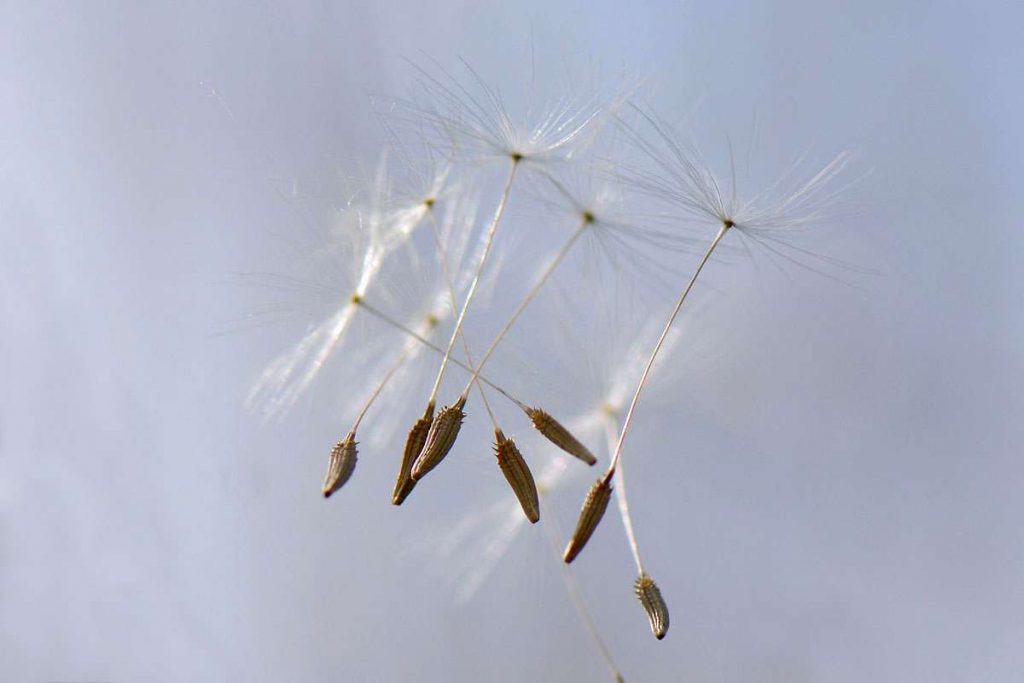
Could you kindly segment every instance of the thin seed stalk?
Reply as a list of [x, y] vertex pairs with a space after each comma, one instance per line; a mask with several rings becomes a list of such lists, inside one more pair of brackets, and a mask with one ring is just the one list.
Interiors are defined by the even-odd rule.
[[614, 473], [616, 467], [621, 456], [621, 450], [635, 411], [640, 396], [647, 382], [651, 369], [676, 318], [683, 304], [707, 261], [726, 233], [734, 224], [730, 221], [723, 221], [722, 225], [718, 232], [701, 259], [688, 283], [681, 293], [652, 351], [628, 408], [608, 470], [609, 474]]
[[[422, 451], [414, 463], [411, 474], [413, 481], [418, 480], [437, 465], [448, 453], [454, 444], [465, 416], [463, 409], [469, 394], [464, 391], [454, 405], [443, 408], [438, 414], [432, 424]], [[468, 291], [456, 321], [428, 400], [428, 404], [434, 403], [456, 339], [461, 334], [463, 321], [477, 289], [482, 272], [491, 248], [496, 231], [504, 212], [518, 165], [519, 159], [514, 157], [493, 218], [486, 234], [485, 242]], [[497, 423], [484, 397], [485, 406], [496, 428]], [[467, 356], [467, 360], [472, 365], [471, 359]]]
[[[385, 374], [363, 406], [352, 427], [352, 432], [355, 433], [370, 407], [375, 401], [400, 368], [405, 364], [415, 348], [413, 345], [406, 343], [403, 348]], [[437, 321], [433, 316], [429, 316], [424, 323], [425, 330], [424, 331], [428, 333], [436, 327]]]
[[[432, 234], [434, 238], [435, 246], [441, 266], [447, 292], [449, 305], [452, 315], [457, 317], [455, 293], [446, 251], [443, 246], [432, 204], [427, 207]], [[486, 411], [495, 429], [499, 428], [485, 391], [481, 385], [477, 384], [478, 391]], [[468, 365], [472, 368], [474, 364], [471, 352], [463, 330], [459, 329], [458, 334], [461, 341]]]
[[589, 491], [582, 507], [576, 529], [566, 549], [564, 558], [566, 562], [571, 562], [583, 549], [605, 512], [611, 492], [610, 480], [615, 474], [621, 455], [621, 449], [639, 398], [645, 385], [654, 362], [682, 305], [700, 273], [724, 235], [733, 225], [730, 221], [725, 221], [700, 261], [688, 283], [682, 292], [649, 358], [632, 399], [609, 466], [604, 476]]
[[431, 401], [435, 400], [442, 379], [451, 355], [452, 348], [460, 331], [465, 317], [476, 291], [485, 264], [491, 248], [496, 231], [505, 210], [520, 159], [513, 158], [508, 176], [501, 194], [498, 205], [487, 232], [483, 249], [467, 294], [460, 311], [450, 338], [430, 396]]
[[510, 317], [494, 338], [488, 347], [463, 391], [463, 395], [467, 394], [485, 365], [504, 337], [508, 333], [520, 316], [534, 299], [548, 279], [563, 260], [578, 239], [592, 222], [593, 218], [584, 217], [581, 221], [579, 226], [562, 246], [515, 309]]
[[[623, 464], [620, 460], [616, 471], [617, 483], [615, 494], [620, 517], [623, 523], [632, 555], [636, 565], [639, 575], [644, 575], [645, 573], [639, 550], [627, 496]], [[617, 435], [615, 419], [611, 414], [607, 414], [604, 420], [609, 452], [615, 447]]]
[[[364, 300], [360, 299], [357, 303], [369, 313], [373, 315], [385, 323], [413, 339], [440, 356], [444, 354], [444, 350], [413, 330]], [[486, 384], [524, 411], [529, 410], [529, 405], [513, 395], [483, 374], [478, 376], [478, 381]], [[474, 372], [473, 368], [453, 356], [449, 361], [469, 374]]]
[[[357, 460], [355, 436], [359, 426], [370, 408], [397, 372], [408, 360], [415, 347], [407, 342], [387, 371], [364, 403], [347, 436], [333, 448], [329, 456], [328, 471], [322, 488], [323, 496], [328, 497], [344, 485], [352, 475]], [[436, 320], [429, 316], [425, 323], [426, 331], [432, 330], [436, 325]]]

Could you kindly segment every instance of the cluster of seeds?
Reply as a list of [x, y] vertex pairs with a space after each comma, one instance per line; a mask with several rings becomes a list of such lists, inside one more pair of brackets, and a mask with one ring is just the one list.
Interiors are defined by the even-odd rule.
[[[586, 237], [609, 241], [617, 251], [672, 244], [680, 255], [693, 252], [692, 230], [709, 229], [703, 247], [654, 343], [626, 361], [637, 370], [631, 397], [604, 398], [595, 414], [607, 433], [608, 466], [586, 494], [562, 559], [567, 566], [581, 554], [604, 516], [615, 491], [638, 573], [634, 589], [656, 639], [664, 638], [669, 628], [669, 608], [641, 561], [622, 476], [623, 445], [657, 357], [666, 348], [674, 322], [705, 266], [727, 235], [737, 234], [745, 248], [758, 244], [784, 256], [786, 231], [820, 220], [830, 194], [821, 192], [846, 165], [845, 154], [809, 176], [784, 178], [775, 186], [776, 198], [760, 192], [747, 202], [739, 199], [734, 180], [728, 193], [693, 146], [682, 143], [655, 116], [628, 104], [633, 91], [627, 88], [576, 99], [562, 99], [554, 109], [542, 110], [535, 123], [515, 124], [499, 93], [474, 76], [468, 86], [447, 74], [421, 73], [426, 102], [389, 100], [386, 121], [390, 132], [413, 122], [429, 162], [420, 189], [396, 200], [387, 172], [378, 175], [368, 201], [349, 211], [358, 218], [344, 228], [363, 240], [349, 277], [352, 289], [338, 293], [341, 305], [295, 347], [269, 367], [256, 391], [270, 394], [273, 409], [285, 408], [315, 377], [357, 315], [368, 315], [398, 331], [403, 345], [372, 388], [343, 439], [331, 449], [321, 494], [329, 498], [352, 480], [357, 462], [356, 435], [360, 422], [391, 381], [425, 349], [441, 357], [422, 415], [410, 426], [397, 466], [391, 502], [401, 506], [428, 473], [441, 466], [457, 444], [474, 386], [494, 431], [494, 456], [524, 518], [532, 524], [540, 521], [544, 499], [550, 490], [542, 476], [540, 486], [520, 448], [501, 427], [489, 400], [498, 395], [520, 409], [540, 436], [588, 467], [599, 462], [590, 449], [564, 424], [543, 408], [519, 399], [482, 372], [495, 351], [570, 253]], [[576, 228], [552, 254], [478, 360], [474, 360], [464, 327], [478, 293], [496, 273], [493, 248], [515, 188], [524, 181], [545, 186], [576, 215]], [[426, 315], [418, 314], [418, 323], [410, 324], [368, 294], [390, 261], [413, 249], [413, 235], [427, 229], [433, 238], [416, 258], [434, 262], [438, 276]], [[608, 188], [629, 190], [672, 209], [669, 230], [619, 218], [608, 198]], [[492, 214], [481, 224], [476, 223], [474, 207], [483, 200], [465, 177], [493, 159], [505, 164], [506, 176]], [[640, 161], [611, 160], [590, 153], [606, 130], [625, 138]], [[469, 379], [454, 400], [438, 409], [438, 395], [448, 368], [465, 370]], [[583, 617], [617, 681], [623, 679], [585, 610]], [[604, 193], [584, 193], [574, 189], [581, 172], [601, 182]], [[431, 334], [446, 320], [453, 321], [446, 344], [432, 341]], [[470, 235], [479, 232], [479, 247], [470, 257], [465, 254]], [[399, 156], [415, 157], [407, 147], [398, 146]], [[571, 573], [566, 565], [570, 591], [576, 594]]]

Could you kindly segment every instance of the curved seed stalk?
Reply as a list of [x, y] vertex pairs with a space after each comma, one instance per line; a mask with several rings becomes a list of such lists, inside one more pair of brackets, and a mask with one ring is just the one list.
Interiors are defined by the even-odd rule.
[[[485, 236], [483, 248], [478, 261], [468, 290], [457, 318], [431, 392], [429, 400], [435, 400], [456, 340], [461, 331], [464, 320], [475, 294], [499, 224], [506, 208], [521, 157], [517, 158], [513, 157], [510, 169], [496, 209]], [[468, 392], [468, 386], [461, 396], [464, 400]]]
[[507, 321], [495, 336], [485, 352], [463, 391], [463, 395], [467, 394], [488, 361], [504, 337], [510, 330], [566, 256], [578, 239], [591, 224], [594, 220], [585, 216], [578, 227], [561, 247], [552, 260], [548, 263], [531, 288], [517, 306]]
[[647, 615], [653, 635], [659, 640], [664, 638], [669, 627], [669, 614], [667, 606], [656, 583], [645, 573], [641, 573], [634, 585], [635, 592]]
[[621, 431], [608, 470], [607, 477], [613, 474], [621, 456], [622, 447], [636, 409], [639, 399], [648, 380], [650, 372], [657, 357], [680, 310], [706, 263], [724, 236], [735, 224], [731, 221], [724, 221], [721, 227], [705, 252], [688, 282], [680, 294], [672, 311], [667, 320], [660, 336], [651, 352], [626, 413]]
[[516, 496], [528, 520], [532, 523], [536, 523], [540, 518], [538, 491], [532, 474], [523, 457], [512, 439], [507, 438], [500, 429], [495, 429], [495, 454], [501, 470]]
[[[404, 347], [364, 404], [356, 418], [347, 436], [335, 446], [329, 458], [328, 479], [335, 470], [343, 465], [341, 472], [344, 476], [335, 476], [332, 481], [325, 480], [323, 489], [326, 498], [343, 485], [350, 478], [356, 462], [356, 445], [354, 438], [359, 426], [369, 410], [381, 393], [398, 371], [412, 355], [416, 347], [407, 342]], [[425, 333], [431, 330], [437, 325], [437, 319], [429, 315], [425, 322]], [[347, 443], [351, 449], [351, 457], [343, 463], [338, 462]]]
[[[615, 492], [620, 515], [635, 564], [639, 575], [645, 574], [630, 510], [626, 486], [626, 481], [623, 463], [620, 459], [616, 472], [618, 477]], [[604, 417], [605, 432], [608, 443], [609, 453], [613, 452], [617, 438], [617, 421], [613, 413], [607, 412]]]
[[[362, 300], [358, 304], [376, 318], [419, 343], [439, 356], [443, 356], [444, 350], [416, 331], [392, 317], [383, 311]], [[516, 397], [484, 375], [480, 374], [477, 379], [500, 394], [523, 411], [529, 410], [529, 406], [522, 400]], [[468, 364], [453, 356], [449, 359], [450, 363], [460, 368], [470, 375], [475, 371]]]

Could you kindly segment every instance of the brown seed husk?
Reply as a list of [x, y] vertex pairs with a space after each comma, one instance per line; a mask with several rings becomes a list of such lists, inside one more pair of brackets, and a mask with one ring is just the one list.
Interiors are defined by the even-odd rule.
[[349, 432], [344, 439], [336, 444], [329, 455], [329, 465], [322, 488], [323, 497], [327, 498], [344, 485], [352, 475], [357, 461], [357, 443], [354, 439], [354, 432]]
[[465, 416], [463, 409], [465, 402], [465, 398], [461, 396], [455, 404], [445, 407], [437, 414], [432, 423], [423, 448], [416, 460], [411, 471], [412, 480], [417, 481], [441, 462], [448, 453], [454, 444]]
[[411, 476], [411, 470], [416, 459], [422, 451], [433, 420], [435, 404], [430, 400], [423, 415], [413, 426], [408, 434], [400, 467], [392, 493], [392, 504], [401, 505], [414, 488], [416, 483]]
[[503, 474], [513, 490], [527, 518], [532, 523], [536, 523], [539, 519], [539, 501], [537, 488], [531, 472], [513, 440], [506, 438], [500, 429], [495, 429], [495, 454]]
[[569, 432], [566, 428], [547, 412], [539, 408], [527, 408], [525, 412], [538, 432], [559, 448], [591, 466], [595, 464], [597, 460], [586, 447]]
[[610, 483], [610, 478], [606, 476], [598, 480], [590, 489], [583, 504], [577, 525], [564, 553], [563, 558], [566, 563], [571, 563], [580, 552], [588, 541], [606, 511], [612, 490]]
[[655, 582], [646, 573], [642, 573], [635, 582], [635, 592], [648, 617], [653, 635], [659, 640], [664, 638], [669, 627], [669, 614], [667, 606]]

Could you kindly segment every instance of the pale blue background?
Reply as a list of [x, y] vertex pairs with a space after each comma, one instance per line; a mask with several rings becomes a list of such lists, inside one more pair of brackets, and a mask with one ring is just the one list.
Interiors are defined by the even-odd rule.
[[[1018, 3], [809, 2], [569, 3], [81, 3], [5, 2], [0, 15], [0, 677], [11, 681], [263, 680], [424, 681], [608, 680], [566, 600], [541, 534], [526, 535], [471, 602], [457, 605], [444, 578], [425, 572], [413, 542], [473, 509], [468, 498], [435, 508], [437, 519], [399, 513], [385, 499], [393, 464], [364, 456], [357, 485], [329, 505], [316, 497], [328, 418], [307, 405], [267, 426], [241, 407], [248, 386], [265, 362], [295, 338], [296, 328], [272, 327], [221, 337], [211, 335], [263, 302], [260, 293], [226, 284], [234, 273], [268, 268], [296, 212], [276, 191], [289, 183], [374, 163], [380, 136], [366, 92], [401, 92], [420, 49], [452, 66], [461, 54], [497, 81], [519, 68], [532, 40], [549, 52], [651, 75], [655, 103], [664, 114], [703, 106], [719, 134], [745, 134], [755, 118], [779, 136], [758, 163], [781, 168], [791, 144], [826, 152], [849, 146], [872, 173], [851, 195], [860, 214], [836, 244], [843, 256], [881, 271], [855, 288], [833, 288], [799, 272], [789, 286], [711, 278], [729, 303], [708, 313], [698, 348], [738, 339], [715, 353], [715, 372], [695, 372], [679, 396], [701, 395], [681, 451], [656, 438], [656, 426], [677, 424], [667, 402], [647, 415], [650, 434], [636, 439], [657, 466], [636, 464], [631, 474], [641, 540], [673, 609], [673, 629], [663, 644], [652, 640], [628, 591], [633, 571], [616, 528], [579, 563], [580, 578], [628, 681], [1018, 681], [1024, 673], [1024, 577], [1022, 284], [1021, 14]], [[479, 465], [438, 480], [450, 489], [487, 471], [487, 491], [502, 491], [490, 468]], [[575, 489], [565, 500], [567, 516], [580, 497]]]

